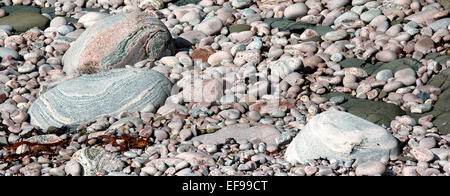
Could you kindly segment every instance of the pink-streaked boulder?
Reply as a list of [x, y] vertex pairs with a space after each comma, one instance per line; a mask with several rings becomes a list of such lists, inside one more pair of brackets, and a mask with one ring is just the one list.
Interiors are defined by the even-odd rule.
[[127, 65], [131, 65], [144, 59], [158, 59], [164, 56], [174, 54], [174, 44], [170, 33], [167, 28], [160, 20], [142, 12], [133, 12], [135, 13], [113, 15], [100, 20], [88, 28], [82, 34], [71, 46], [64, 55], [63, 60], [63, 69], [67, 74], [76, 73], [94, 73], [115, 68], [121, 68]]

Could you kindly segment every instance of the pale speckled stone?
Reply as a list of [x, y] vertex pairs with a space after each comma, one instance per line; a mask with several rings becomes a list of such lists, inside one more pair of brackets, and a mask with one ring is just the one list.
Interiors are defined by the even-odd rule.
[[28, 111], [31, 119], [31, 123], [45, 129], [50, 126], [54, 126], [59, 127], [63, 125], [77, 124], [94, 118], [106, 115], [114, 116], [125, 111], [130, 112], [139, 111], [144, 112], [152, 108], [156, 108], [162, 105], [167, 97], [170, 93], [171, 83], [167, 78], [153, 70], [134, 68], [136, 69], [117, 69], [107, 72], [89, 75], [84, 75], [62, 83], [43, 94], [33, 103]]
[[382, 163], [378, 161], [368, 161], [357, 166], [356, 170], [355, 172], [357, 176], [378, 176], [382, 175], [385, 171], [386, 170], [386, 166]]
[[338, 161], [348, 161], [355, 159], [362, 162], [371, 160], [378, 161], [385, 161], [397, 158], [399, 152], [397, 140], [385, 129], [377, 125], [349, 113], [338, 111], [327, 111], [316, 116], [308, 122], [308, 123], [289, 145], [285, 154], [286, 160], [292, 163], [300, 162], [301, 163], [307, 163], [307, 161], [321, 158], [334, 159]]
[[276, 144], [276, 139], [280, 137], [281, 133], [272, 125], [259, 125], [251, 127], [249, 124], [243, 124], [238, 124], [229, 126], [221, 129], [215, 132], [210, 134], [206, 134], [202, 135], [192, 138], [192, 141], [197, 140], [203, 143], [210, 144], [215, 144], [224, 143], [227, 138], [234, 138], [236, 141], [245, 139], [249, 141], [253, 141], [256, 143], [263, 142], [267, 144]]

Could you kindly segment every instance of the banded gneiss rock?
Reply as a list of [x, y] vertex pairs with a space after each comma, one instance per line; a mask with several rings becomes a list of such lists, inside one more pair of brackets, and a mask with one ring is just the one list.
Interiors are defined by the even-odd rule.
[[136, 111], [151, 111], [162, 105], [169, 95], [171, 87], [171, 83], [166, 77], [155, 71], [143, 68], [141, 69], [117, 69], [105, 72], [89, 75], [84, 75], [62, 83], [43, 94], [32, 104], [28, 112], [31, 119], [31, 123], [45, 129], [50, 126], [54, 126], [59, 127], [63, 125], [77, 124], [99, 116], [108, 115], [113, 116], [125, 111], [131, 112]]

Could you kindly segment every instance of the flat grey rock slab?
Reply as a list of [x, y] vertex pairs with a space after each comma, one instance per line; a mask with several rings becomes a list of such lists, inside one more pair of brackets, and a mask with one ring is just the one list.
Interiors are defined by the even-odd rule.
[[234, 138], [236, 141], [246, 139], [251, 142], [256, 143], [263, 142], [267, 144], [276, 144], [276, 139], [281, 137], [281, 133], [272, 125], [267, 125], [263, 124], [254, 126], [251, 128], [249, 124], [243, 123], [245, 124], [239, 124], [228, 126], [217, 131], [213, 133], [201, 135], [196, 137], [192, 138], [192, 141], [197, 140], [205, 144], [214, 144], [225, 143], [225, 140], [229, 138]]
[[371, 161], [387, 161], [390, 159], [396, 159], [399, 154], [399, 149], [397, 140], [385, 129], [379, 126], [361, 118], [346, 112], [336, 111], [327, 111], [313, 117], [288, 146], [285, 154], [286, 160], [292, 163], [307, 163], [308, 161], [322, 158], [330, 160], [334, 159], [338, 161], [343, 162], [354, 160], [362, 162]]
[[134, 111], [146, 112], [156, 109], [161, 106], [169, 95], [172, 84], [165, 76], [155, 71], [144, 68], [134, 68], [130, 69], [117, 69], [105, 72], [89, 75], [84, 75], [64, 82], [46, 92], [42, 95], [33, 103], [28, 111], [32, 124], [40, 127], [45, 130], [50, 126], [60, 127], [63, 125], [73, 125], [103, 116], [116, 116], [122, 112], [136, 112]]
[[93, 73], [116, 68], [122, 68], [126, 65], [131, 65], [144, 59], [158, 59], [164, 56], [173, 54], [175, 49], [173, 41], [170, 33], [166, 26], [158, 19], [141, 12], [113, 15], [99, 20], [94, 24], [85, 30], [76, 41], [71, 44], [71, 46], [64, 55], [63, 60], [63, 69], [67, 74], [76, 73]]
[[117, 154], [108, 152], [100, 147], [90, 147], [84, 148], [79, 150], [72, 155], [72, 159], [78, 162], [82, 166], [83, 170], [83, 176], [96, 176], [101, 169], [109, 173], [112, 172], [119, 172], [123, 168], [125, 164], [118, 158]]

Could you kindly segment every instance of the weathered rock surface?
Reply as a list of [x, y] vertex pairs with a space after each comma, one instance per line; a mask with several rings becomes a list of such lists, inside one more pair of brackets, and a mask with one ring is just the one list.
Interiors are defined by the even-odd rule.
[[31, 119], [31, 123], [45, 129], [50, 126], [58, 127], [65, 125], [75, 124], [98, 117], [106, 115], [114, 116], [122, 112], [145, 111], [157, 108], [162, 105], [170, 93], [171, 83], [166, 77], [155, 71], [142, 68], [144, 69], [118, 69], [107, 72], [89, 75], [84, 75], [62, 83], [43, 94], [33, 103], [28, 111]]
[[215, 132], [210, 134], [206, 134], [202, 135], [192, 138], [193, 141], [196, 140], [206, 144], [212, 144], [225, 143], [226, 138], [233, 138], [236, 140], [241, 140], [246, 139], [255, 143], [264, 142], [267, 144], [275, 144], [277, 139], [282, 135], [274, 126], [270, 125], [259, 125], [251, 127], [249, 124], [238, 124], [232, 125], [221, 129]]
[[307, 124], [288, 146], [285, 156], [287, 160], [292, 163], [300, 162], [301, 163], [307, 163], [307, 161], [321, 158], [334, 159], [338, 161], [349, 161], [353, 159], [363, 162], [371, 160], [378, 161], [386, 161], [390, 159], [396, 159], [399, 153], [398, 144], [397, 140], [385, 129], [372, 123], [349, 113], [338, 111], [327, 111], [316, 116], [312, 119]]
[[148, 58], [158, 59], [164, 56], [173, 54], [174, 50], [174, 46], [172, 38], [166, 26], [159, 20], [144, 13], [131, 13], [124, 15], [114, 15], [100, 20], [89, 28], [72, 44], [63, 57], [64, 71], [69, 74], [74, 73], [94, 73], [105, 70], [124, 67], [127, 63], [131, 65], [141, 60]]
[[99, 147], [91, 147], [89, 148], [84, 148], [78, 151], [73, 154], [72, 159], [78, 162], [82, 167], [84, 177], [85, 176], [96, 176], [101, 169], [107, 172], [116, 172], [120, 171], [124, 167], [124, 163], [118, 158], [116, 154], [110, 153]]

